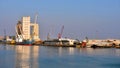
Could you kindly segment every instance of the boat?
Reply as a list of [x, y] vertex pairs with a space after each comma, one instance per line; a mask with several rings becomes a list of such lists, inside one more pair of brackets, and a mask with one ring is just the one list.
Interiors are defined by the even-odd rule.
[[16, 45], [32, 45], [33, 41], [29, 40], [24, 40], [21, 42], [16, 42]]
[[76, 40], [65, 38], [59, 38], [57, 39], [51, 39], [43, 41], [43, 45], [48, 46], [56, 46], [69, 47], [75, 47], [76, 45], [74, 44], [78, 41]]
[[109, 42], [103, 41], [97, 41], [99, 42], [94, 42], [91, 46], [91, 48], [112, 48], [113, 46], [113, 44]]
[[46, 46], [56, 46], [69, 47], [76, 47], [76, 43], [80, 43], [78, 42], [80, 41], [68, 38], [62, 38], [63, 30], [64, 30], [64, 26], [62, 26], [61, 30], [62, 31], [58, 33], [58, 38], [52, 39], [50, 37], [49, 32], [47, 36], [47, 40], [43, 41], [43, 43], [42, 44]]

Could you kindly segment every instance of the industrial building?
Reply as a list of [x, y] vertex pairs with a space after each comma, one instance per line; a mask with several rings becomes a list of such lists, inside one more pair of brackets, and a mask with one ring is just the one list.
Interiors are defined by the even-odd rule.
[[18, 21], [18, 22], [16, 26], [16, 41], [18, 42], [22, 42], [24, 40], [30, 40], [39, 41], [40, 40], [39, 35], [39, 26], [36, 22], [36, 20], [33, 24], [30, 20], [30, 16], [25, 16], [27, 17], [22, 17], [22, 20]]

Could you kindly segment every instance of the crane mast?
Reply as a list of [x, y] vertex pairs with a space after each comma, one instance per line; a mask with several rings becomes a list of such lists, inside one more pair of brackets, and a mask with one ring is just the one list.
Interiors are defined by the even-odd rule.
[[58, 33], [58, 38], [59, 40], [62, 36], [64, 28], [64, 26], [62, 26], [61, 31], [62, 32]]

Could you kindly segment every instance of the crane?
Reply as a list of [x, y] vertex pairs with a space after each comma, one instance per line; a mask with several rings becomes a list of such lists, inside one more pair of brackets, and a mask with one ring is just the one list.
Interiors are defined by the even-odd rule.
[[[36, 32], [34, 31], [38, 28], [37, 27], [36, 25], [33, 27], [35, 28], [31, 30], [33, 31], [32, 34], [32, 39], [34, 35], [35, 36], [36, 36]], [[34, 24], [36, 24], [37, 24], [37, 22], [38, 14], [35, 15]]]
[[62, 32], [58, 33], [58, 38], [59, 40], [62, 36], [64, 28], [64, 26], [62, 26], [61, 31]]
[[34, 23], [37, 23], [37, 20], [38, 14], [36, 14], [35, 17]]

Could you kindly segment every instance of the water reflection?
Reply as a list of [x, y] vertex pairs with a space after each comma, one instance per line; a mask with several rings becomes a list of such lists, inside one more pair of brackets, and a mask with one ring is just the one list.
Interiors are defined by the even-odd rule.
[[72, 55], [74, 54], [74, 49], [76, 48], [70, 47], [69, 50], [69, 54]]
[[[15, 51], [14, 53], [14, 48], [15, 47], [6, 45], [4, 46], [0, 45], [0, 68], [14, 68], [14, 55]], [[12, 64], [11, 62], [12, 60]]]
[[90, 48], [79, 48], [79, 50], [78, 48], [79, 52], [84, 54], [91, 55], [103, 55], [103, 56], [105, 55], [108, 56], [106, 55], [111, 56], [109, 55], [114, 56], [120, 56], [120, 49], [112, 48], [100, 48], [96, 49]]
[[[0, 68], [57, 68], [80, 68], [78, 67], [86, 68], [90, 67], [93, 68], [97, 68], [95, 67], [102, 68], [119, 68], [120, 63], [119, 58], [120, 60], [120, 49], [112, 48], [102, 48], [98, 49], [86, 48], [81, 48], [65, 47], [60, 47], [38, 46], [17, 46], [5, 45], [7, 46], [0, 45]], [[112, 66], [114, 67], [111, 67]]]
[[62, 56], [62, 54], [66, 53], [66, 55], [69, 54], [69, 55], [73, 55], [74, 53], [74, 49], [76, 48], [70, 47], [66, 48], [62, 47], [60, 47], [59, 46], [58, 51], [59, 56]]
[[16, 63], [15, 61], [16, 65], [15, 67], [18, 68], [38, 68], [39, 67], [38, 64], [38, 60], [37, 62], [38, 58], [39, 50], [39, 46], [16, 46], [16, 50], [15, 48], [16, 52]]
[[58, 48], [59, 52], [59, 56], [63, 55], [62, 54], [62, 47], [60, 47]]
[[116, 49], [116, 51], [115, 51], [118, 57], [119, 55], [120, 57], [120, 49]]

